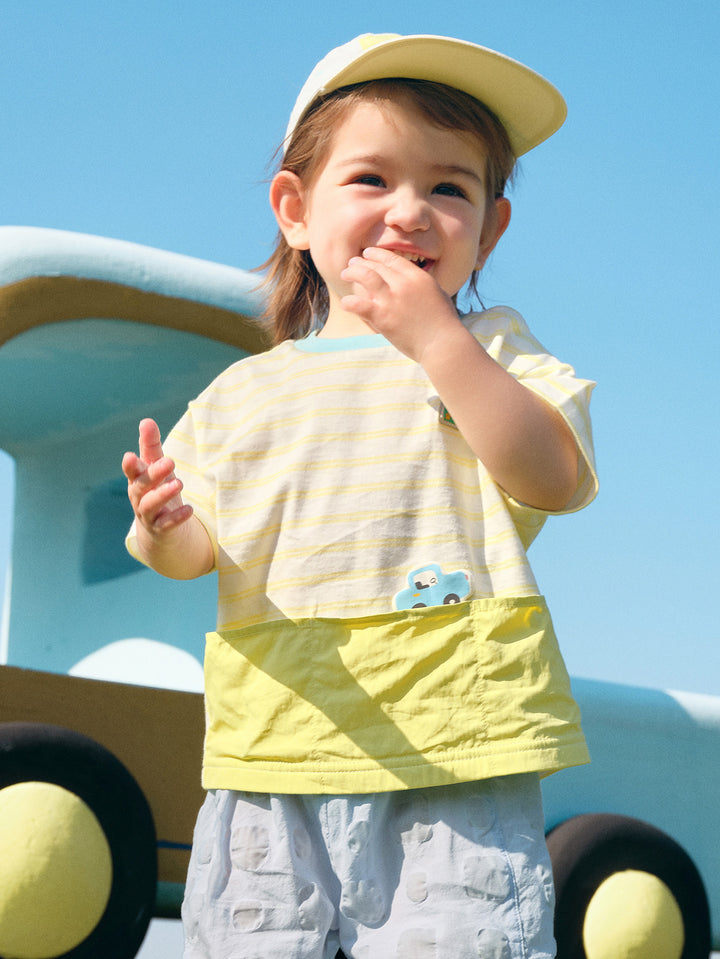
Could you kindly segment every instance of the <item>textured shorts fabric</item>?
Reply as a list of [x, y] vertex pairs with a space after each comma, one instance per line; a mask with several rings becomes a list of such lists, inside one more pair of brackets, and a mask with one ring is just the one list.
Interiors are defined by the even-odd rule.
[[538, 776], [530, 774], [422, 790], [343, 796], [295, 795], [272, 796], [219, 790], [209, 793], [198, 817], [183, 910], [186, 959], [332, 959], [340, 947], [349, 959], [553, 959], [553, 885], [543, 828], [543, 818]]

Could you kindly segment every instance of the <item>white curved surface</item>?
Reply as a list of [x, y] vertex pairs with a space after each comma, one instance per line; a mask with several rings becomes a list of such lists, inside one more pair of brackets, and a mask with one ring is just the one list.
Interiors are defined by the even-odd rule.
[[203, 670], [201, 664], [188, 652], [154, 640], [139, 638], [129, 638], [114, 642], [103, 647], [82, 659], [69, 670], [69, 674], [78, 677], [192, 692], [203, 692]]

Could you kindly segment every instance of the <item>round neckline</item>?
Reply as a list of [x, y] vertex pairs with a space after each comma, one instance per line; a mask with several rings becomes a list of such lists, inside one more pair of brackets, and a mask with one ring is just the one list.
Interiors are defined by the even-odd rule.
[[295, 347], [302, 352], [315, 353], [325, 353], [383, 347], [389, 343], [381, 333], [374, 333], [362, 334], [344, 337], [320, 337], [317, 330], [313, 330], [305, 338], [294, 341]]

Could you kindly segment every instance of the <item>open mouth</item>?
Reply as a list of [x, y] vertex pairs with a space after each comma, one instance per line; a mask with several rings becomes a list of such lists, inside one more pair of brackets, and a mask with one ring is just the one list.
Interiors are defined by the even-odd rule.
[[418, 266], [421, 269], [425, 269], [433, 262], [424, 257], [417, 254], [396, 251], [399, 255]]

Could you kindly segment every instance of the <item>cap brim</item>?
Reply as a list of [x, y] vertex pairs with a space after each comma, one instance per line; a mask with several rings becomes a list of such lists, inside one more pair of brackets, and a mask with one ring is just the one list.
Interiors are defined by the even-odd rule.
[[557, 89], [543, 77], [517, 61], [489, 49], [468, 42], [442, 37], [418, 35], [391, 39], [370, 47], [349, 65], [339, 70], [317, 95], [351, 84], [392, 77], [429, 80], [446, 84], [468, 93], [491, 109], [503, 123], [517, 157], [524, 154], [552, 135], [563, 123], [567, 113], [565, 101]]

